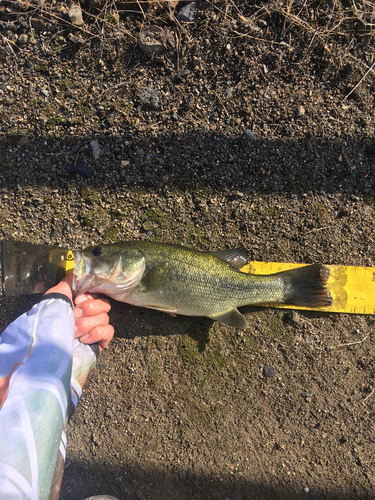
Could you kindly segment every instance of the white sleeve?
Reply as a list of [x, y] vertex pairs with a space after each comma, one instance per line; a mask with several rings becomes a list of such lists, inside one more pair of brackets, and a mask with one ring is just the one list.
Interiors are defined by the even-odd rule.
[[72, 361], [75, 323], [71, 303], [65, 296], [46, 296], [28, 312], [18, 318], [5, 329], [0, 338], [0, 499], [46, 499], [50, 497], [63, 430], [67, 420], [67, 413], [70, 401]]

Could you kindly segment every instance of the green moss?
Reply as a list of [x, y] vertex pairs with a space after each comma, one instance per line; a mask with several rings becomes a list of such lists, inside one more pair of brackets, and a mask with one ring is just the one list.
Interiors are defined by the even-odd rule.
[[30, 100], [29, 104], [29, 108], [33, 109], [37, 109], [39, 107], [40, 103], [39, 104], [39, 99], [35, 98], [34, 98]]
[[48, 74], [49, 72], [48, 65], [46, 64], [40, 63], [35, 65], [35, 69], [36, 71], [44, 74]]
[[111, 242], [119, 239], [120, 229], [115, 225], [110, 225], [106, 230], [103, 235], [103, 238], [109, 242]]
[[184, 335], [182, 338], [180, 343], [178, 347], [178, 352], [181, 357], [185, 360], [189, 361], [193, 360], [198, 356], [199, 352], [198, 347], [198, 343], [188, 335]]
[[68, 78], [61, 78], [63, 79], [59, 79], [57, 83], [60, 89], [65, 90], [69, 89], [70, 83], [70, 79]]
[[70, 123], [71, 122], [67, 119], [60, 116], [56, 114], [55, 113], [52, 117], [48, 118], [46, 125], [46, 128], [50, 129], [54, 128], [58, 126], [68, 126]]
[[148, 373], [149, 378], [152, 384], [156, 386], [160, 385], [163, 381], [163, 373], [162, 369], [160, 365], [160, 360], [155, 360], [150, 362]]
[[93, 204], [98, 202], [101, 200], [101, 196], [99, 192], [97, 189], [90, 186], [81, 186], [80, 194], [82, 199], [87, 203], [89, 203]]
[[103, 224], [107, 217], [107, 212], [106, 214], [105, 210], [100, 207], [85, 213], [83, 217], [86, 225], [88, 227], [99, 227]]

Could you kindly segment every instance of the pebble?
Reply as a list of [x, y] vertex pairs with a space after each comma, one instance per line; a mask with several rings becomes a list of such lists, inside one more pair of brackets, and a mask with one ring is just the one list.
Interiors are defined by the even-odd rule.
[[68, 15], [68, 16], [72, 24], [76, 26], [82, 26], [84, 23], [82, 16], [82, 11], [79, 5], [74, 4], [69, 8]]
[[308, 393], [304, 391], [304, 392], [301, 393], [301, 396], [306, 399], [309, 398], [309, 394]]
[[309, 493], [309, 491], [310, 491], [308, 487], [304, 487], [304, 491], [305, 493]]
[[353, 71], [353, 68], [351, 64], [349, 63], [348, 63], [343, 67], [343, 71], [344, 77], [349, 77]]
[[166, 33], [164, 29], [158, 26], [152, 25], [142, 29], [139, 35], [137, 42], [138, 46], [140, 47], [144, 54], [150, 57], [156, 52], [162, 51], [166, 45]]
[[185, 99], [182, 103], [181, 106], [184, 110], [188, 110], [192, 108], [194, 105], [195, 100], [193, 94], [188, 94]]
[[233, 89], [230, 87], [228, 87], [224, 92], [225, 97], [230, 98], [234, 97], [233, 96]]
[[201, 63], [200, 59], [198, 57], [194, 56], [192, 61], [194, 69], [195, 68], [199, 68]]
[[193, 470], [192, 468], [188, 468], [186, 472], [186, 476], [189, 480], [190, 479], [194, 478], [195, 475]]
[[82, 36], [78, 35], [69, 34], [68, 37], [67, 36], [69, 42], [75, 45], [79, 46], [84, 44], [85, 42], [85, 41]]
[[244, 137], [249, 141], [251, 141], [255, 139], [255, 132], [251, 131], [253, 130], [247, 129], [246, 129], [244, 133]]
[[82, 177], [87, 178], [87, 179], [91, 178], [93, 174], [93, 170], [82, 160], [78, 158], [75, 164], [70, 164], [65, 167], [67, 172], [70, 173], [76, 173]]
[[300, 321], [300, 317], [298, 313], [296, 311], [292, 310], [290, 311], [284, 315], [284, 320], [287, 322], [294, 324], [298, 324]]
[[92, 153], [94, 160], [96, 160], [100, 157], [101, 151], [98, 141], [99, 140], [92, 140], [90, 143]]
[[264, 365], [263, 368], [263, 375], [267, 378], [271, 378], [275, 376], [276, 374], [277, 373], [275, 368], [271, 365]]
[[191, 2], [182, 7], [180, 11], [178, 13], [176, 17], [179, 22], [194, 22], [197, 16], [197, 9], [196, 2]]
[[150, 109], [155, 110], [159, 109], [160, 103], [160, 96], [158, 92], [153, 90], [149, 88], [145, 88], [140, 91], [139, 97], [143, 104], [144, 104], [150, 108]]
[[43, 32], [45, 29], [45, 24], [42, 20], [35, 18], [34, 18], [30, 21], [33, 28], [34, 28], [36, 32]]
[[305, 109], [303, 105], [299, 105], [296, 110], [296, 117], [303, 117], [301, 116], [305, 115]]
[[18, 39], [19, 46], [20, 45], [25, 45], [28, 41], [28, 36], [25, 34], [21, 34]]

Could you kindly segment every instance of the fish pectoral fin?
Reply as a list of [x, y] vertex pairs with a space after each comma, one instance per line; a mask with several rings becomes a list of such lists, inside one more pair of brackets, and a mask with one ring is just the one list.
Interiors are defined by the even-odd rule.
[[248, 260], [248, 253], [245, 248], [241, 247], [242, 248], [230, 249], [224, 250], [211, 252], [211, 254], [232, 265], [235, 269], [240, 269], [247, 264]]
[[231, 310], [217, 315], [210, 315], [209, 317], [214, 320], [216, 320], [233, 327], [244, 329], [248, 328], [248, 323], [244, 316], [236, 309]]
[[160, 289], [166, 283], [167, 279], [167, 273], [168, 263], [157, 266], [144, 275], [140, 283], [140, 287], [143, 293], [147, 293], [156, 290]]

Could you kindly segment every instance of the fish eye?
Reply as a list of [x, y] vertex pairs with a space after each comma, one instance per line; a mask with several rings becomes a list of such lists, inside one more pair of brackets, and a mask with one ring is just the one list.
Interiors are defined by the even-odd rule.
[[102, 248], [100, 247], [95, 247], [92, 252], [93, 256], [100, 256], [102, 253]]

